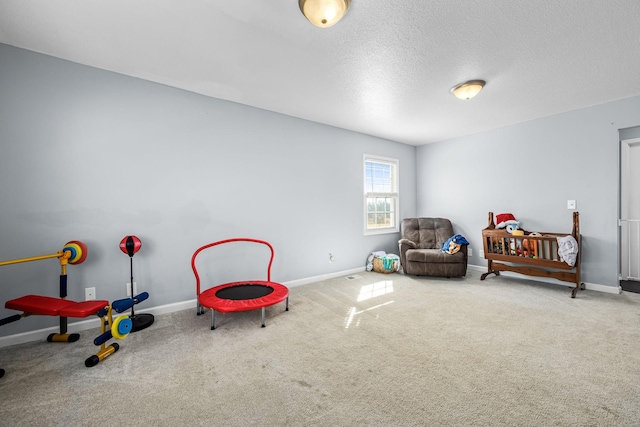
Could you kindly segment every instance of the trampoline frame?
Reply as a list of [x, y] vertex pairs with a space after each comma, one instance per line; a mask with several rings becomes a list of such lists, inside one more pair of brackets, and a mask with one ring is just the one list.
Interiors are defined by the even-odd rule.
[[[286, 300], [285, 311], [289, 311], [289, 293], [287, 287], [279, 283], [271, 281], [271, 268], [274, 256], [274, 248], [267, 242], [262, 240], [250, 238], [232, 238], [211, 243], [198, 248], [193, 254], [191, 263], [196, 281], [197, 311], [196, 315], [203, 315], [205, 307], [211, 309], [212, 314], [211, 321], [211, 330], [215, 329], [215, 312], [227, 313], [252, 310], [261, 309], [261, 326], [265, 328], [265, 308]], [[226, 283], [211, 287], [203, 291], [201, 289], [201, 280], [196, 267], [196, 257], [204, 250], [212, 247], [232, 242], [251, 242], [266, 245], [270, 251], [270, 257], [267, 269], [267, 281], [251, 280]], [[267, 295], [251, 299], [237, 299], [239, 300], [219, 298], [216, 293], [221, 290], [227, 288], [245, 285], [254, 285], [271, 287], [273, 291]]]

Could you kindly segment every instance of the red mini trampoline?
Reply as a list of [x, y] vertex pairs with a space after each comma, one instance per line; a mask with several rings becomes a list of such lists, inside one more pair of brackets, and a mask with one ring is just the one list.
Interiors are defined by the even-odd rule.
[[[197, 309], [197, 315], [204, 314], [204, 308], [210, 308], [212, 313], [211, 324], [211, 329], [215, 330], [215, 312], [227, 313], [262, 309], [261, 326], [265, 328], [265, 308], [286, 300], [286, 311], [289, 310], [288, 298], [289, 292], [286, 286], [272, 281], [270, 272], [274, 256], [273, 247], [266, 241], [249, 238], [233, 238], [212, 243], [202, 246], [193, 253], [191, 265], [196, 279]], [[267, 281], [251, 280], [221, 284], [201, 291], [201, 281], [196, 266], [196, 258], [201, 251], [219, 245], [233, 242], [251, 242], [266, 245], [270, 250], [270, 257], [267, 270]]]

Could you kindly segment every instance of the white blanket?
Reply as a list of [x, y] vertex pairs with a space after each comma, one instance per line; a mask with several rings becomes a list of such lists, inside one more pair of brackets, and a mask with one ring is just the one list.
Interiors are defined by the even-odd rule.
[[569, 235], [562, 237], [557, 237], [558, 247], [558, 253], [561, 260], [565, 262], [570, 266], [574, 266], [576, 262], [578, 253], [578, 244], [576, 240], [573, 236]]

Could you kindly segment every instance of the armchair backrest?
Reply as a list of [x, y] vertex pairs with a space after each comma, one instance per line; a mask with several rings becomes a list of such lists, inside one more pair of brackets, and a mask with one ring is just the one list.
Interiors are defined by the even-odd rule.
[[401, 223], [401, 237], [415, 242], [418, 249], [440, 249], [445, 242], [454, 235], [451, 222], [445, 218], [404, 218]]

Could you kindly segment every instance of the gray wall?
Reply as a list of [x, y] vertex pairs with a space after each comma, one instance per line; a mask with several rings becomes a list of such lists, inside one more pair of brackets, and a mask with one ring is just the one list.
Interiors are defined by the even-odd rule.
[[582, 260], [582, 281], [599, 285], [618, 286], [618, 253], [619, 129], [640, 125], [640, 97], [635, 97], [540, 119], [449, 141], [418, 147], [417, 154], [418, 216], [449, 216], [454, 223], [454, 228], [470, 241], [474, 254], [470, 260], [471, 264], [486, 266], [486, 261], [478, 255], [482, 245], [481, 231], [487, 224], [488, 211], [499, 213], [510, 212], [521, 222], [521, 226], [530, 231], [571, 232], [572, 211], [567, 210], [567, 199], [575, 199], [580, 216], [581, 233], [583, 237]]
[[[368, 254], [374, 250], [397, 252], [398, 234], [363, 236], [363, 153], [400, 159], [400, 217], [416, 215], [415, 147], [363, 135], [83, 66], [0, 44], [0, 261], [57, 252], [69, 240], [80, 240], [88, 245], [88, 259], [82, 264], [68, 267], [70, 299], [84, 300], [84, 287], [96, 286], [98, 298], [110, 300], [126, 297], [125, 284], [129, 279], [129, 257], [118, 249], [122, 238], [133, 233], [141, 239], [143, 247], [133, 258], [135, 282], [152, 296], [141, 309], [195, 299], [195, 285], [190, 263], [193, 252], [206, 243], [233, 237], [250, 237], [267, 240], [275, 247], [276, 257], [272, 271], [274, 281], [287, 282], [364, 267]], [[30, 293], [57, 296], [59, 263], [54, 259], [0, 267], [0, 302]], [[216, 267], [202, 272], [206, 282], [263, 278], [266, 267], [255, 260], [262, 254], [234, 248], [210, 255]], [[0, 336], [57, 325], [56, 318], [34, 317], [0, 327]], [[0, 318], [17, 312], [0, 308]], [[333, 263], [328, 262], [329, 251], [336, 257]]]

